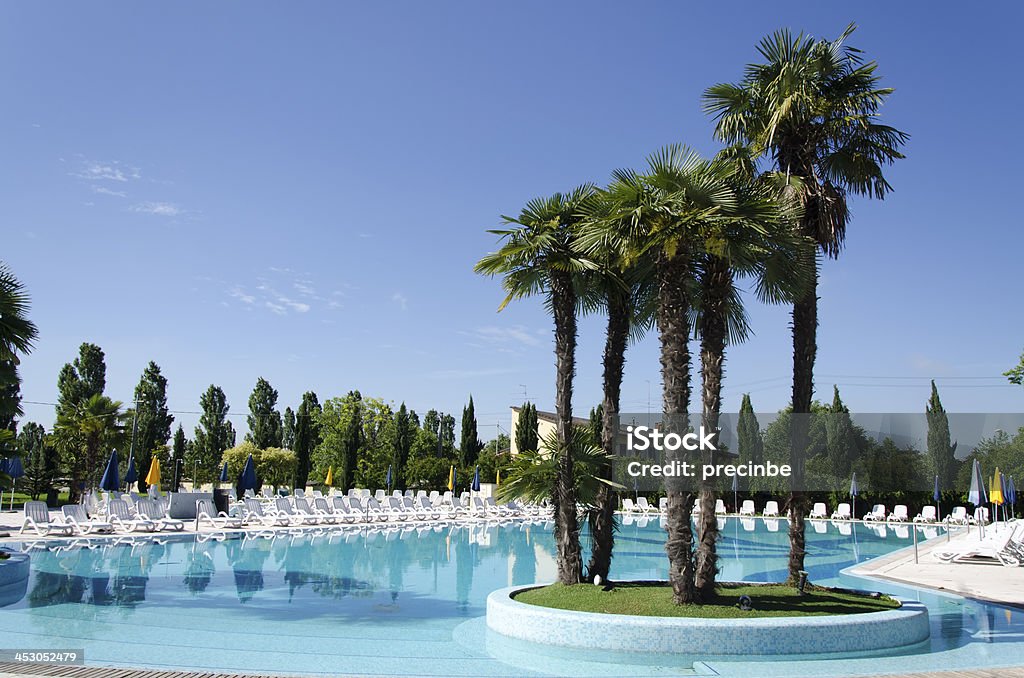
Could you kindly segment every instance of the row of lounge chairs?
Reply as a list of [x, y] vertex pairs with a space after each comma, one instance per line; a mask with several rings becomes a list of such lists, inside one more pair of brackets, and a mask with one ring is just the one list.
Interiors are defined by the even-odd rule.
[[979, 533], [976, 538], [955, 542], [935, 551], [934, 555], [941, 561], [951, 563], [975, 563], [984, 562], [1016, 567], [1024, 564], [1024, 523], [1015, 520], [999, 529], [990, 529], [983, 538]]
[[[966, 508], [958, 506], [942, 521], [938, 521], [936, 506], [924, 506], [919, 514], [911, 520], [907, 505], [897, 504], [889, 514], [884, 504], [875, 504], [871, 511], [863, 516], [863, 521], [933, 523], [940, 523], [964, 525], [988, 522], [988, 508], [978, 506], [973, 517], [968, 515]], [[650, 514], [667, 513], [667, 498], [661, 497], [657, 508], [651, 505], [646, 497], [638, 496], [636, 500], [626, 497], [622, 499], [622, 512], [628, 514]], [[854, 520], [850, 503], [840, 503], [835, 511], [828, 515], [825, 502], [816, 502], [808, 515], [810, 520]], [[778, 501], [768, 500], [760, 516], [768, 518], [781, 516]], [[738, 512], [739, 516], [757, 516], [754, 500], [744, 500]], [[715, 515], [726, 515], [728, 512], [723, 499], [716, 499]], [[694, 504], [693, 513], [700, 513], [700, 504]]]
[[27, 501], [24, 507], [24, 520], [19, 533], [24, 533], [28, 530], [38, 536], [48, 536], [54, 534], [65, 536], [89, 536], [98, 534], [126, 533], [139, 531], [152, 532], [160, 530], [180, 531], [184, 529], [184, 522], [167, 517], [165, 500], [159, 499], [139, 499], [132, 508], [125, 499], [110, 499], [107, 503], [105, 515], [90, 515], [83, 504], [71, 504], [63, 506], [60, 516], [51, 515], [46, 503], [41, 501]]

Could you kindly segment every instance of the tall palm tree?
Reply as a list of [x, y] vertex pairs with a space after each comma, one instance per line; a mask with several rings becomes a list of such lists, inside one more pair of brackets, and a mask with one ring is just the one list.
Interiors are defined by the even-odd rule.
[[31, 351], [38, 332], [37, 328], [27, 317], [29, 306], [29, 297], [21, 281], [16, 278], [6, 263], [0, 261], [0, 419], [5, 427], [12, 427], [14, 418], [23, 414], [18, 395], [20, 380], [17, 370], [19, 362], [18, 353], [26, 354]]
[[[718, 431], [721, 408], [721, 393], [727, 345], [738, 343], [748, 338], [749, 328], [736, 278], [751, 278], [754, 282], [754, 293], [762, 301], [770, 303], [792, 302], [805, 288], [813, 257], [809, 242], [794, 235], [792, 224], [800, 213], [783, 183], [771, 175], [756, 177], [742, 149], [728, 149], [720, 153], [714, 164], [715, 171], [733, 190], [732, 205], [698, 232], [699, 253], [695, 267], [699, 290], [695, 302], [695, 328], [700, 340], [702, 387], [702, 425], [706, 431]], [[717, 554], [718, 522], [714, 512], [717, 488], [714, 479], [702, 479], [700, 487], [695, 586], [702, 600], [713, 595], [717, 572]], [[716, 464], [714, 451], [706, 450], [702, 461], [706, 464]]]
[[[607, 316], [606, 340], [603, 356], [603, 396], [601, 409], [600, 444], [608, 460], [601, 470], [602, 477], [610, 482], [599, 486], [593, 509], [588, 512], [591, 542], [591, 554], [587, 566], [587, 577], [591, 582], [597, 577], [608, 580], [614, 545], [614, 515], [618, 505], [618, 493], [612, 484], [613, 458], [619, 427], [620, 396], [627, 347], [631, 339], [638, 340], [653, 322], [655, 308], [654, 285], [654, 270], [650, 256], [635, 260], [626, 257], [618, 243], [599, 242], [594, 250], [586, 253], [597, 267], [585, 276], [588, 293], [583, 304], [585, 310], [603, 310]], [[604, 191], [599, 191], [595, 199], [587, 203], [582, 228], [609, 218], [617, 211], [617, 203]]]
[[[648, 255], [654, 259], [657, 306], [656, 316], [660, 339], [663, 389], [663, 432], [685, 432], [688, 427], [688, 409], [691, 395], [689, 342], [691, 326], [692, 301], [696, 285], [694, 265], [696, 261], [695, 232], [706, 220], [713, 220], [720, 211], [727, 208], [732, 197], [728, 186], [717, 179], [710, 163], [686, 147], [673, 144], [649, 156], [647, 172], [640, 174], [631, 170], [617, 170], [606, 192], [616, 207], [607, 218], [588, 225], [581, 236], [581, 245], [587, 253], [608, 247], [621, 247], [627, 261]], [[680, 478], [666, 479], [669, 575], [675, 603], [698, 602], [698, 594], [694, 586], [693, 536], [691, 523], [694, 495]], [[666, 452], [666, 462], [683, 461], [681, 450]]]
[[[769, 156], [776, 170], [792, 179], [804, 211], [796, 227], [798, 234], [813, 239], [824, 256], [835, 257], [840, 253], [849, 219], [847, 193], [882, 199], [892, 188], [883, 175], [883, 167], [903, 157], [901, 150], [909, 135], [878, 122], [880, 108], [893, 90], [879, 86], [876, 62], [864, 60], [860, 51], [844, 43], [856, 28], [852, 23], [837, 39], [828, 41], [782, 30], [764, 38], [757, 49], [765, 62], [748, 65], [743, 79], [737, 84], [718, 84], [705, 91], [704, 109], [717, 119], [716, 133], [724, 142], [749, 144], [757, 153]], [[804, 519], [807, 509], [803, 489], [803, 465], [808, 436], [808, 419], [813, 393], [813, 370], [816, 356], [817, 304], [817, 270], [808, 289], [793, 305], [793, 386], [792, 467], [789, 578], [795, 582], [804, 563]]]
[[584, 185], [569, 193], [531, 200], [517, 217], [503, 217], [505, 223], [516, 225], [512, 229], [492, 231], [505, 241], [500, 249], [483, 257], [476, 265], [475, 272], [487, 275], [504, 275], [502, 283], [507, 294], [498, 311], [514, 299], [543, 293], [554, 320], [556, 364], [556, 391], [555, 395], [558, 471], [555, 495], [555, 533], [559, 582], [568, 585], [578, 583], [583, 575], [573, 471], [572, 440], [572, 389], [575, 372], [578, 290], [580, 273], [595, 268], [574, 246], [584, 202], [592, 198], [594, 186]]

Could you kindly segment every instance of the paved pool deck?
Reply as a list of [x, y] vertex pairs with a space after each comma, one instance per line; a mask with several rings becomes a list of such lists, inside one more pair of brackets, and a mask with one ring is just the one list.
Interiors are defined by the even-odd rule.
[[[996, 563], [970, 562], [946, 562], [939, 560], [935, 554], [977, 538], [977, 527], [971, 526], [969, 535], [965, 528], [956, 529], [947, 537], [943, 535], [918, 544], [917, 563], [913, 548], [904, 549], [869, 561], [849, 570], [850, 574], [867, 576], [951, 593], [988, 602], [1024, 608], [1024, 567], [1009, 567]], [[1011, 529], [1008, 525], [990, 526], [985, 529]]]

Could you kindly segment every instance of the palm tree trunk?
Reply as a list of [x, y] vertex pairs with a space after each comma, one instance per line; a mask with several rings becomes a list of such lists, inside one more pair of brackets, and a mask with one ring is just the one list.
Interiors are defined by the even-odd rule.
[[558, 470], [555, 492], [556, 498], [555, 531], [558, 577], [559, 583], [570, 585], [579, 583], [582, 573], [582, 564], [573, 465], [570, 443], [573, 434], [572, 411], [572, 391], [575, 372], [575, 352], [577, 335], [576, 312], [576, 298], [570, 273], [562, 271], [552, 271], [550, 275], [552, 303], [555, 327], [556, 376], [556, 431], [558, 442]]
[[[700, 322], [702, 381], [702, 425], [706, 431], [717, 431], [721, 407], [721, 393], [727, 329], [727, 296], [731, 283], [732, 275], [725, 260], [714, 256], [709, 260], [702, 284], [702, 310]], [[714, 481], [702, 479], [700, 490], [700, 525], [696, 558], [696, 571], [695, 584], [699, 598], [709, 600], [714, 594], [718, 564], [716, 545], [719, 533], [715, 508], [717, 495]], [[704, 464], [716, 464], [714, 450], [705, 450], [702, 454]]]
[[[603, 390], [604, 394], [601, 445], [606, 454], [614, 454], [617, 431], [621, 388], [630, 323], [628, 290], [611, 288], [607, 297], [608, 319], [604, 357]], [[614, 548], [614, 515], [618, 502], [617, 492], [603, 483], [598, 490], [597, 505], [591, 515], [590, 524], [592, 548], [587, 570], [590, 581], [597, 575], [607, 581]], [[603, 477], [609, 481], [612, 476], [612, 464], [606, 464], [602, 470]]]
[[[688, 314], [689, 308], [686, 287], [690, 274], [688, 263], [684, 257], [679, 255], [669, 258], [663, 255], [658, 265], [658, 322], [660, 334], [663, 387], [663, 431], [685, 433], [688, 426], [688, 408], [691, 394]], [[669, 576], [676, 604], [695, 603], [692, 513], [694, 496], [682, 478], [666, 478], [667, 504], [667, 536], [666, 549], [669, 561]], [[681, 451], [666, 452], [666, 462], [683, 461]]]
[[788, 568], [788, 582], [794, 585], [799, 579], [799, 572], [804, 569], [805, 551], [804, 523], [807, 509], [804, 491], [804, 465], [809, 436], [809, 420], [813, 389], [813, 373], [816, 354], [817, 308], [817, 287], [818, 273], [815, 265], [810, 288], [804, 297], [794, 304], [793, 315], [793, 372], [791, 434], [791, 491], [788, 501], [790, 549]]

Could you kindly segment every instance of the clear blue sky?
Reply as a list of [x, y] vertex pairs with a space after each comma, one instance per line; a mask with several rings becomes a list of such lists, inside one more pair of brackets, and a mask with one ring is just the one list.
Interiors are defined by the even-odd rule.
[[[831, 38], [851, 20], [861, 25], [851, 42], [879, 61], [885, 83], [897, 89], [884, 111], [885, 121], [912, 134], [906, 159], [888, 173], [896, 192], [883, 203], [855, 201], [847, 248], [840, 261], [824, 264], [817, 395], [829, 399], [835, 382], [854, 411], [921, 411], [930, 377], [938, 378], [947, 410], [1022, 411], [1024, 391], [996, 377], [1016, 363], [1024, 342], [1019, 264], [1024, 239], [1016, 206], [1021, 178], [1019, 4], [817, 3], [492, 3], [439, 1], [370, 3], [6, 3], [0, 15], [0, 149], [0, 215], [3, 255], [32, 293], [39, 343], [22, 367], [26, 400], [54, 402], [57, 372], [86, 340], [107, 351], [108, 395], [127, 401], [147, 360], [156, 360], [168, 378], [172, 410], [197, 410], [199, 394], [212, 382], [223, 386], [235, 413], [242, 412], [258, 375], [280, 390], [282, 409], [313, 388], [322, 400], [354, 389], [423, 411], [433, 407], [458, 414], [472, 392], [485, 438], [509, 423], [507, 407], [528, 397], [549, 410], [554, 396], [551, 326], [538, 300], [518, 303], [498, 315], [499, 284], [472, 274], [473, 262], [497, 244], [487, 232], [531, 197], [606, 178], [615, 167], [637, 166], [659, 145], [681, 141], [712, 154], [711, 122], [700, 112], [700, 94], [710, 83], [738, 80], [761, 35], [784, 26]], [[748, 390], [758, 410], [775, 410], [788, 402], [791, 361], [787, 310], [751, 306], [755, 338], [728, 354], [724, 406], [733, 411]], [[622, 409], [646, 411], [649, 386], [655, 410], [660, 390], [656, 338], [652, 334], [629, 353]], [[580, 414], [599, 400], [602, 321], [582, 322], [576, 400]], [[53, 407], [26, 404], [26, 419], [52, 423]], [[195, 415], [178, 414], [190, 436]]]

